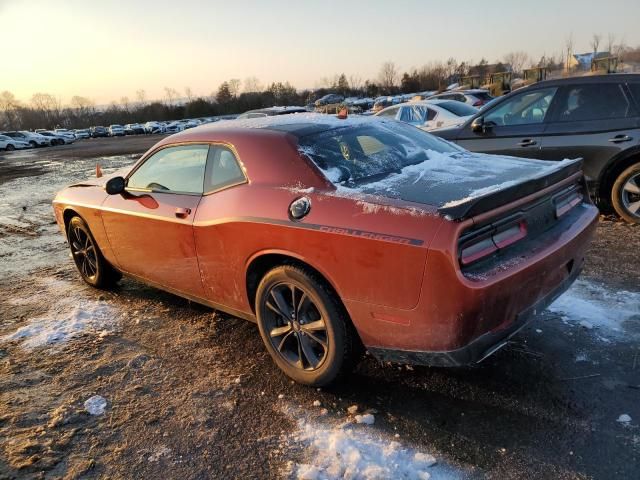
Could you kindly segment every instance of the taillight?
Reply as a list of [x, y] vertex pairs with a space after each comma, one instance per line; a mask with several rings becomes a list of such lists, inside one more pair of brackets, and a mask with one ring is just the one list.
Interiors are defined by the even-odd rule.
[[467, 266], [491, 255], [525, 238], [527, 234], [527, 227], [524, 219], [519, 221], [496, 227], [485, 233], [469, 240], [461, 242], [460, 257], [460, 262], [463, 266]]
[[559, 218], [567, 213], [576, 206], [583, 202], [583, 195], [581, 191], [573, 191], [568, 194], [554, 200], [555, 206], [555, 212], [556, 218]]
[[480, 100], [477, 100], [473, 105], [474, 107], [478, 107], [484, 105], [484, 101]]
[[474, 241], [463, 248], [462, 247], [460, 260], [463, 265], [468, 265], [482, 258], [489, 256], [498, 250], [498, 248], [493, 241], [492, 237], [489, 236], [483, 239]]

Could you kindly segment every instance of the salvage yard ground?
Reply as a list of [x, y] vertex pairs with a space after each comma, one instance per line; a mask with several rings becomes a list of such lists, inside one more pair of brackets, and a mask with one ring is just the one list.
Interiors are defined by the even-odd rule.
[[130, 164], [159, 137], [130, 137], [88, 140], [50, 149], [0, 154], [0, 478], [267, 478], [522, 479], [637, 478], [640, 462], [640, 227], [602, 218], [582, 277], [570, 290], [502, 350], [475, 368], [447, 369], [382, 365], [368, 356], [348, 381], [321, 391], [293, 384], [272, 364], [254, 325], [126, 279], [112, 292], [97, 291], [83, 284], [73, 267], [65, 243], [54, 222], [50, 203], [56, 190], [93, 174], [98, 160], [106, 173]]

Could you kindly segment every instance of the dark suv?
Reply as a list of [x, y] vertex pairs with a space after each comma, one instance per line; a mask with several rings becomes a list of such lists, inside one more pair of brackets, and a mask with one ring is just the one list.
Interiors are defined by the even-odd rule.
[[431, 131], [431, 133], [452, 141], [471, 151], [552, 160], [582, 157], [584, 161], [584, 170], [592, 195], [603, 211], [612, 208], [627, 221], [640, 223], [640, 74], [613, 74], [544, 81], [515, 91], [489, 105], [461, 126]]

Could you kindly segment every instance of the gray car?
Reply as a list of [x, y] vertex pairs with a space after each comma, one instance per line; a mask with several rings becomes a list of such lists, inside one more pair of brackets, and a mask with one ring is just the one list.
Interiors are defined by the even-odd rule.
[[614, 209], [616, 213], [629, 222], [640, 223], [640, 74], [613, 74], [544, 81], [515, 91], [485, 108], [461, 126], [431, 131], [436, 135], [454, 142], [471, 151], [558, 161], [567, 158], [583, 157], [585, 174], [593, 197], [602, 210]]

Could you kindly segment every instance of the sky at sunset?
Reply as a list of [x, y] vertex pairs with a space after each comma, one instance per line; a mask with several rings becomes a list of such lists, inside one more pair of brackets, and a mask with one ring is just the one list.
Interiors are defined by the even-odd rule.
[[164, 87], [172, 87], [182, 94], [187, 86], [197, 95], [210, 95], [223, 80], [256, 76], [264, 85], [273, 81], [288, 81], [300, 89], [319, 86], [320, 79], [340, 73], [375, 79], [382, 62], [390, 59], [402, 70], [449, 58], [478, 61], [484, 56], [491, 62], [502, 58], [508, 51], [523, 50], [534, 56], [559, 54], [571, 32], [576, 52], [589, 51], [592, 33], [602, 33], [603, 45], [611, 32], [631, 46], [640, 46], [640, 1], [564, 1], [550, 0], [498, 2], [459, 1], [455, 2], [398, 0], [394, 1], [237, 1], [89, 0], [0, 0], [0, 41], [4, 48], [0, 73], [0, 91], [9, 90], [22, 100], [28, 100], [34, 92], [46, 92], [60, 97], [64, 104], [74, 95], [82, 95], [101, 105], [125, 96], [135, 99], [137, 89], [145, 89], [148, 100], [164, 97]]

